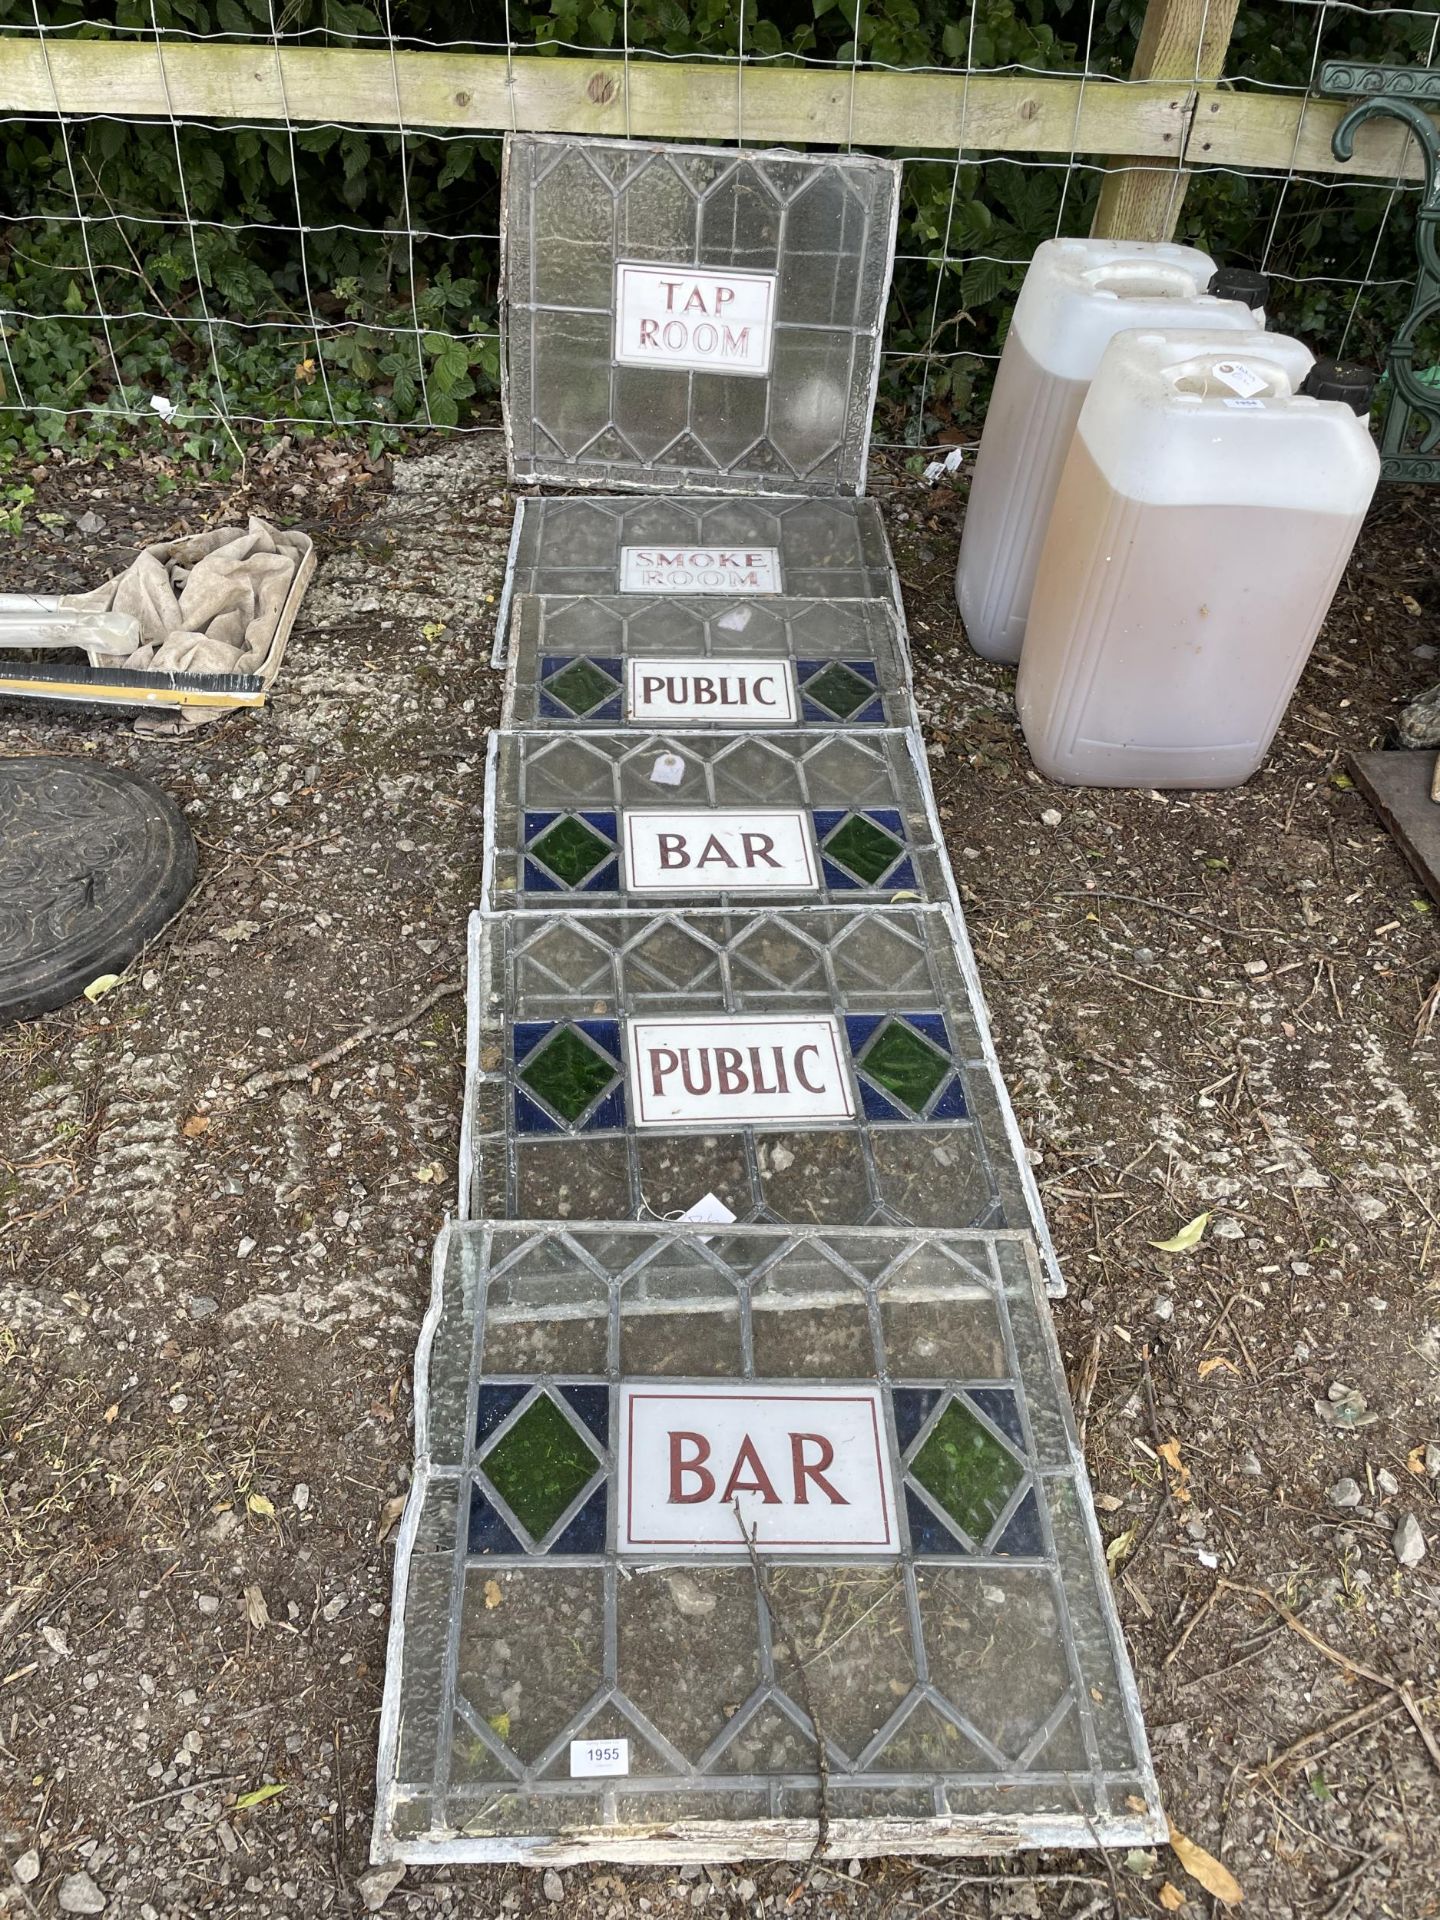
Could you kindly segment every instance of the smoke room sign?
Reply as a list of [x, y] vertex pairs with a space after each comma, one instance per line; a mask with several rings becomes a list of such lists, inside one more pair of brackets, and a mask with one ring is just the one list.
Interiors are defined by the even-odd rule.
[[732, 594], [751, 593], [780, 594], [783, 581], [779, 551], [775, 548], [742, 546], [701, 548], [671, 545], [646, 547], [622, 546], [620, 588], [623, 593]]

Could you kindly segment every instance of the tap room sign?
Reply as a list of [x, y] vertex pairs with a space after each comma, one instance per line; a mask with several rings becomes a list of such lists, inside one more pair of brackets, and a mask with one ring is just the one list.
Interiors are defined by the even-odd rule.
[[622, 366], [766, 377], [770, 373], [773, 344], [776, 274], [734, 271], [718, 272], [620, 261], [616, 267], [613, 357]]

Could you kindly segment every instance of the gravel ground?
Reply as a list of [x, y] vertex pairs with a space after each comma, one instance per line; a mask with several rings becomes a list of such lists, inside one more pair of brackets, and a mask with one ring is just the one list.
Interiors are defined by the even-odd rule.
[[[463, 1022], [460, 982], [465, 915], [478, 890], [484, 738], [498, 706], [488, 655], [512, 507], [491, 437], [374, 471], [352, 448], [279, 449], [239, 487], [201, 486], [157, 463], [47, 465], [5, 565], [6, 587], [93, 585], [144, 542], [259, 510], [315, 533], [322, 559], [271, 706], [180, 743], [139, 740], [116, 721], [6, 711], [0, 752], [77, 752], [149, 773], [184, 805], [201, 844], [201, 881], [183, 914], [105, 999], [0, 1032], [0, 1838], [0, 1912], [163, 1915], [478, 1914], [886, 1913], [1069, 1917], [1213, 1910], [1176, 1855], [706, 1870], [368, 1874], [367, 1850], [393, 1535], [411, 1464], [410, 1365], [434, 1237], [454, 1189]], [[1259, 1915], [1439, 1914], [1440, 1518], [1437, 1289], [1435, 914], [1344, 771], [1344, 752], [1383, 740], [1401, 701], [1433, 677], [1440, 625], [1434, 508], [1419, 491], [1383, 495], [1270, 762], [1245, 790], [1206, 796], [1057, 790], [1032, 773], [1014, 723], [1010, 675], [968, 652], [948, 592], [964, 491], [928, 495], [882, 473], [906, 594], [933, 773], [1010, 1084], [1072, 1290], [1057, 1315], [1167, 1803], [1175, 1826], [1227, 1862]], [[360, 1037], [333, 1065], [247, 1093], [244, 1082]], [[1429, 1552], [1402, 1568], [1395, 1533], [1410, 1514]], [[1188, 1253], [1154, 1247], [1204, 1212], [1206, 1233]]]

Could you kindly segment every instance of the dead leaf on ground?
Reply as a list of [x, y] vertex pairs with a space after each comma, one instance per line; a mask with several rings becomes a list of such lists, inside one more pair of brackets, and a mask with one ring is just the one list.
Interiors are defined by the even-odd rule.
[[1243, 1902], [1243, 1889], [1227, 1867], [1206, 1850], [1180, 1832], [1171, 1824], [1169, 1828], [1169, 1844], [1188, 1874], [1226, 1907], [1237, 1906]]
[[97, 1002], [112, 990], [119, 983], [120, 975], [109, 973], [97, 977], [84, 990], [84, 997], [93, 1004]]
[[1106, 1550], [1106, 1561], [1113, 1578], [1118, 1567], [1131, 1550], [1136, 1536], [1136, 1528], [1132, 1526], [1119, 1534], [1108, 1543]]
[[1426, 1449], [1424, 1444], [1411, 1449], [1407, 1455], [1406, 1463], [1407, 1469], [1411, 1474], [1421, 1478], [1428, 1477], [1425, 1463]]
[[183, 1138], [196, 1138], [208, 1130], [211, 1123], [209, 1117], [201, 1114], [196, 1114], [189, 1117], [184, 1123], [182, 1130]]
[[1184, 1464], [1181, 1455], [1181, 1444], [1176, 1437], [1158, 1445], [1157, 1452], [1175, 1476], [1169, 1486], [1170, 1495], [1180, 1503], [1189, 1502], [1192, 1497], [1189, 1484], [1191, 1476], [1189, 1467]]
[[244, 1596], [247, 1620], [252, 1629], [260, 1631], [267, 1627], [270, 1621], [267, 1604], [259, 1585], [247, 1585], [244, 1589]]
[[246, 1502], [247, 1510], [252, 1514], [263, 1519], [273, 1519], [275, 1515], [274, 1505], [264, 1494], [252, 1492], [247, 1495]]
[[398, 1524], [405, 1507], [407, 1495], [401, 1494], [388, 1499], [382, 1506], [377, 1529], [377, 1539], [383, 1542]]
[[1176, 1911], [1187, 1905], [1187, 1896], [1168, 1880], [1163, 1883], [1158, 1892], [1159, 1905], [1168, 1911]]
[[1191, 1251], [1202, 1239], [1211, 1216], [1210, 1212], [1206, 1211], [1190, 1220], [1171, 1239], [1149, 1242], [1151, 1246], [1157, 1250], [1173, 1253], [1181, 1253]]
[[496, 1608], [502, 1603], [502, 1592], [498, 1582], [493, 1579], [488, 1579], [484, 1584], [483, 1592], [484, 1604], [487, 1610]]
[[1240, 1370], [1227, 1356], [1215, 1355], [1202, 1360], [1198, 1366], [1198, 1376], [1202, 1379], [1208, 1378], [1211, 1374], [1222, 1368], [1238, 1375]]
[[271, 1783], [238, 1795], [233, 1804], [236, 1811], [247, 1811], [265, 1803], [286, 1791], [284, 1783]]

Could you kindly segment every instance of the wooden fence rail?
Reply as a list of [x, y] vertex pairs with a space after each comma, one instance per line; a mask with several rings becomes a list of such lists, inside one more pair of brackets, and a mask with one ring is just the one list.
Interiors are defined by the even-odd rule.
[[[558, 56], [331, 49], [262, 44], [70, 40], [0, 35], [0, 112], [10, 116], [85, 115], [211, 121], [326, 123], [497, 133], [508, 129], [679, 138], [953, 151], [1110, 156], [1121, 173], [1155, 181], [1173, 219], [1180, 197], [1173, 178], [1184, 166], [1284, 169], [1382, 179], [1418, 176], [1418, 161], [1403, 128], [1375, 122], [1362, 129], [1349, 163], [1333, 158], [1329, 138], [1347, 106], [1304, 96], [1144, 76], [1123, 81], [921, 70], [901, 73], [755, 66], [744, 68], [741, 86], [734, 65]], [[1112, 233], [1140, 218], [1121, 213]]]

